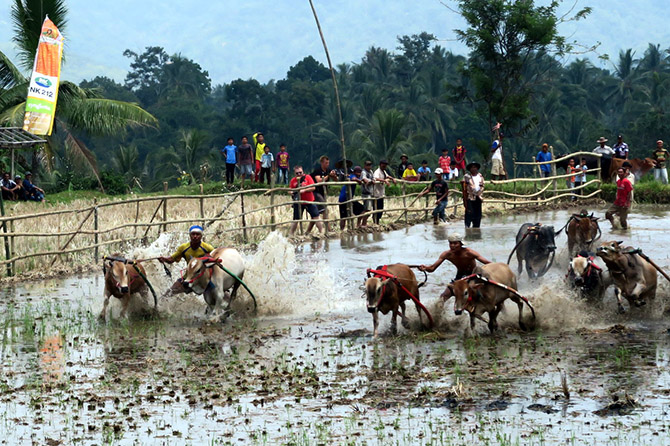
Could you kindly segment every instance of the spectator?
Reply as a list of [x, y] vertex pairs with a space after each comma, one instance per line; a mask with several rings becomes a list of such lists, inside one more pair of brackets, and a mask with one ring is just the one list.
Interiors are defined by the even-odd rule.
[[480, 226], [482, 214], [482, 196], [484, 189], [484, 178], [480, 172], [479, 174], [480, 164], [472, 161], [467, 167], [468, 172], [464, 176], [464, 180], [466, 187], [466, 204], [467, 206], [465, 214], [465, 227], [469, 228], [472, 224], [472, 228], [479, 228]]
[[[361, 175], [362, 187], [361, 185], [363, 204], [366, 214], [372, 211], [374, 207], [372, 195], [373, 195], [374, 179], [374, 174], [372, 170], [372, 161], [366, 159]], [[367, 221], [370, 215], [364, 215], [360, 226], [367, 226]]]
[[265, 152], [265, 148], [266, 144], [264, 140], [264, 136], [262, 132], [257, 132], [253, 134], [253, 138], [255, 149], [255, 181], [259, 183], [259, 178], [261, 170], [261, 161], [262, 157]]
[[253, 164], [254, 160], [253, 149], [249, 143], [246, 135], [241, 138], [241, 143], [237, 149], [237, 161], [240, 168], [241, 180], [241, 186], [243, 189], [245, 179], [247, 174], [251, 180], [253, 177]]
[[617, 142], [612, 148], [614, 152], [614, 157], [620, 159], [628, 159], [629, 151], [629, 145], [624, 142], [622, 135], [618, 135]]
[[288, 183], [289, 160], [289, 155], [286, 150], [286, 146], [283, 142], [280, 146], [280, 150], [277, 154], [278, 177], [277, 184], [283, 184], [287, 185]]
[[[547, 143], [544, 143], [541, 148], [541, 151], [537, 153], [536, 160], [538, 162], [544, 162], [552, 160], [552, 154], [548, 150], [549, 147]], [[551, 170], [552, 172], [551, 164], [541, 164], [540, 167], [542, 177], [546, 178], [551, 176]]]
[[443, 179], [447, 180], [450, 172], [451, 158], [448, 154], [448, 149], [442, 149], [442, 154], [438, 160], [438, 166], [442, 171]]
[[406, 181], [410, 181], [413, 182], [418, 181], [419, 177], [417, 173], [414, 169], [413, 163], [409, 162], [407, 166], [402, 175], [402, 179]]
[[[566, 168], [566, 174], [573, 174], [581, 172], [575, 165], [575, 161], [572, 157], [568, 162], [568, 166]], [[574, 189], [576, 180], [576, 174], [566, 178], [566, 185], [567, 189]], [[577, 197], [572, 197], [573, 202]]]
[[424, 159], [421, 163], [421, 167], [419, 167], [417, 171], [419, 175], [419, 181], [429, 181], [430, 179], [431, 174], [431, 170], [428, 166], [428, 162]]
[[400, 179], [403, 175], [409, 164], [408, 157], [406, 154], [402, 154], [400, 157], [401, 162], [397, 169], [397, 173], [396, 177]]
[[451, 163], [450, 167], [450, 171], [448, 175], [448, 180], [454, 180], [458, 178], [461, 170], [458, 166], [459, 165], [456, 161], [452, 160]]
[[[324, 185], [322, 184], [330, 180], [337, 181], [337, 175], [335, 171], [329, 167], [330, 165], [329, 158], [324, 155], [319, 158], [319, 167], [311, 173], [311, 177], [316, 186], [314, 193], [315, 201], [321, 203], [326, 203], [326, 193]], [[324, 220], [328, 219], [329, 214], [327, 206], [324, 204], [317, 204], [317, 207]], [[326, 221], [326, 229], [328, 230], [329, 225]]]
[[614, 154], [614, 152], [611, 147], [610, 147], [605, 144], [608, 140], [604, 137], [600, 137], [597, 141], [599, 145], [592, 151], [595, 153], [601, 154], [605, 157], [611, 158]]
[[2, 179], [0, 183], [0, 187], [2, 191], [2, 200], [16, 201], [18, 198], [18, 192], [20, 188], [15, 181], [12, 181], [9, 172], [5, 172]]
[[[579, 188], [587, 182], [586, 176], [586, 172], [588, 168], [586, 164], [586, 158], [581, 156], [580, 164], [577, 168], [579, 173], [575, 179], [575, 188]], [[583, 196], [583, 189], [579, 189], [577, 193]]]
[[462, 141], [459, 137], [456, 141], [456, 145], [452, 151], [453, 155], [452, 161], [455, 161], [457, 170], [456, 175], [451, 175], [449, 176], [457, 179], [459, 172], [465, 172], [466, 160], [466, 149], [464, 145], [463, 147]]
[[266, 145], [264, 147], [264, 152], [261, 158], [261, 166], [260, 183], [263, 183], [265, 177], [267, 180], [267, 184], [270, 185], [271, 183], [271, 173], [274, 169], [274, 157], [270, 150], [270, 146]]
[[[353, 198], [355, 194], [356, 184], [354, 184], [349, 186], [350, 193], [347, 197], [347, 185], [342, 186], [339, 196], [338, 203], [339, 201], [340, 223], [340, 230], [344, 230], [346, 223], [346, 219], [348, 216], [348, 205], [345, 203]], [[355, 166], [352, 174], [350, 174], [348, 179], [357, 183], [362, 183], [362, 168], [359, 166]], [[353, 214], [357, 216], [361, 215], [365, 210], [364, 205], [357, 201], [351, 202]], [[357, 226], [362, 226], [363, 217], [359, 217], [357, 220]]]
[[445, 208], [448, 202], [448, 192], [449, 190], [448, 185], [442, 176], [441, 168], [437, 168], [435, 172], [437, 178], [418, 195], [421, 196], [433, 191], [436, 193], [436, 206], [432, 212], [434, 225], [438, 225], [438, 217], [441, 221], [446, 222]]
[[625, 176], [631, 183], [634, 187], [636, 179], [634, 173], [632, 173], [632, 165], [629, 161], [625, 160], [622, 164], [622, 166], [621, 166], [625, 171], [626, 176]]
[[656, 181], [660, 181], [664, 184], [668, 184], [668, 176], [666, 168], [666, 162], [670, 156], [669, 152], [663, 147], [665, 143], [661, 140], [656, 141], [657, 146], [655, 150], [652, 155], [653, 160], [655, 165], [654, 168], [654, 177]]
[[382, 216], [384, 207], [385, 187], [391, 182], [395, 183], [395, 179], [386, 172], [388, 164], [387, 160], [380, 160], [379, 168], [373, 173], [374, 183], [373, 195], [375, 199], [375, 212], [373, 215], [373, 221], [375, 224], [379, 224]]
[[627, 221], [627, 217], [631, 202], [631, 194], [633, 190], [633, 186], [626, 177], [625, 169], [619, 168], [617, 172], [618, 176], [617, 182], [617, 189], [616, 198], [613, 204], [606, 213], [605, 217], [614, 225], [614, 215], [618, 215], [620, 220], [621, 226], [624, 230], [628, 228]]
[[15, 192], [16, 196], [17, 196], [17, 200], [25, 201], [27, 200], [24, 188], [23, 187], [23, 181], [20, 175], [16, 175], [14, 179], [14, 181], [17, 185], [19, 189]]
[[31, 172], [25, 172], [25, 178], [22, 183], [22, 186], [25, 192], [26, 199], [30, 201], [35, 201], [40, 202], [45, 201], [45, 194], [44, 190], [36, 186], [32, 182], [32, 176]]
[[[313, 203], [315, 199], [314, 191], [316, 187], [309, 187], [300, 191], [293, 191], [289, 192], [296, 202], [300, 201], [311, 202], [302, 204], [298, 203], [293, 204], [293, 222], [290, 228], [290, 235], [294, 234], [298, 224], [302, 217], [302, 212], [306, 211], [312, 218], [305, 233], [309, 233], [315, 224], [318, 230], [323, 233], [323, 226], [319, 218], [319, 212], [317, 206]], [[314, 181], [310, 175], [305, 175], [302, 166], [295, 166], [294, 171], [295, 177], [289, 182], [289, 188], [293, 189], [301, 187], [313, 185]]]
[[237, 146], [234, 145], [234, 140], [231, 136], [227, 140], [227, 144], [221, 151], [222, 155], [225, 159], [226, 167], [225, 177], [227, 185], [232, 185], [234, 180], [235, 169], [237, 162]]
[[492, 143], [491, 149], [490, 154], [491, 152], [492, 167], [491, 169], [492, 179], [496, 180], [497, 179], [506, 179], [507, 175], [504, 168], [503, 157], [503, 144], [504, 134], [500, 132], [497, 139]]

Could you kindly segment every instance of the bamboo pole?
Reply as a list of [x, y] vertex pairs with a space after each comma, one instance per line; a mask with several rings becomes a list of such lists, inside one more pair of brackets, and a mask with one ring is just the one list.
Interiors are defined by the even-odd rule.
[[[94, 242], [95, 246], [94, 253], [94, 258], [93, 260], [95, 264], [98, 261], [99, 257], [99, 250], [98, 246], [99, 242], [99, 236], [98, 232], [99, 228], [98, 213], [98, 208], [96, 205], [94, 208]], [[97, 199], [94, 199], [94, 204], [97, 204]]]
[[[138, 200], [136, 203], [136, 209], [134, 222], [137, 223], [138, 223], [139, 217], [140, 203]], [[134, 231], [134, 236], [138, 236], [137, 235], [138, 226], [135, 226]]]
[[[166, 198], [162, 201], [163, 205], [162, 211], [163, 215], [163, 222], [167, 222], [167, 198]], [[163, 182], [163, 189], [164, 193], [167, 193], [168, 188], [168, 184], [167, 182]], [[163, 227], [162, 231], [165, 232], [167, 231], [167, 224], [164, 224]]]
[[537, 162], [533, 156], [531, 162], [519, 162], [516, 164], [523, 165], [532, 165], [551, 164], [555, 164], [574, 157], [589, 156], [599, 158], [603, 157], [600, 154], [591, 152], [585, 152], [579, 151], [581, 152], [576, 152], [569, 154], [557, 159], [552, 159], [551, 161]]
[[151, 228], [151, 224], [154, 220], [158, 212], [161, 208], [163, 206], [164, 200], [164, 199], [159, 202], [159, 203], [154, 212], [149, 222], [149, 224], [145, 225], [148, 227], [147, 228], [142, 238], [147, 237], [148, 232]]
[[204, 199], [203, 197], [204, 193], [204, 189], [203, 184], [199, 184], [199, 190], [201, 197], [200, 195], [199, 201], [200, 213], [201, 221], [201, 225], [204, 229], [205, 226], [204, 211]]
[[[5, 250], [5, 256], [6, 260], [11, 259], [11, 254], [10, 250], [9, 241], [7, 235], [3, 235]], [[0, 194], [0, 212], [3, 217], [5, 216], [4, 197], [3, 199], [2, 194]], [[12, 269], [10, 264], [8, 262], [7, 267], [7, 275], [12, 277]], [[7, 233], [7, 224], [3, 219], [2, 225], [2, 229], [5, 234]]]
[[[556, 178], [557, 173], [556, 172], [556, 165], [554, 162], [552, 165], [551, 163], [551, 168], [552, 176]], [[553, 182], [554, 196], [557, 192], [557, 180], [553, 178]], [[553, 145], [549, 145], [552, 160], [555, 158]]]
[[[407, 207], [406, 196], [405, 198], [406, 191], [406, 187], [404, 182], [402, 185], [402, 193], [403, 197], [402, 199], [403, 203], [403, 207]], [[407, 214], [405, 211], [405, 224], [409, 223], [408, 222]]]
[[241, 205], [241, 217], [243, 232], [243, 238], [245, 243], [249, 242], [248, 241], [248, 236], [246, 226], [245, 208], [244, 203], [244, 195], [240, 195]]

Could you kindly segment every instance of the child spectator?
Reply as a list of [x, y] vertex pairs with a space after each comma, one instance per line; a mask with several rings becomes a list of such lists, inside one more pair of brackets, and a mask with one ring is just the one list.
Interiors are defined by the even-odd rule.
[[221, 151], [223, 157], [224, 157], [226, 165], [226, 169], [225, 176], [227, 185], [232, 185], [234, 180], [234, 176], [237, 159], [237, 146], [234, 145], [234, 140], [231, 136], [227, 140], [227, 144]]
[[453, 160], [456, 164], [456, 168], [458, 169], [457, 173], [461, 171], [465, 172], [466, 160], [466, 148], [462, 143], [462, 139], [458, 138], [456, 141], [456, 145], [453, 150]]
[[432, 212], [434, 225], [438, 225], [438, 217], [442, 222], [446, 221], [445, 209], [448, 201], [448, 185], [443, 178], [441, 168], [435, 169], [436, 179], [419, 194], [419, 197], [424, 195], [432, 191], [436, 192], [436, 206]]
[[238, 147], [237, 154], [237, 161], [240, 168], [241, 180], [241, 186], [243, 189], [245, 179], [247, 174], [251, 180], [253, 178], [254, 170], [253, 166], [254, 160], [253, 149], [248, 142], [248, 138], [244, 135], [241, 139], [241, 143]]
[[274, 155], [270, 152], [270, 148], [267, 144], [264, 147], [264, 152], [261, 158], [261, 164], [260, 183], [263, 183], [265, 176], [267, 179], [267, 184], [270, 185], [271, 183], [271, 172], [274, 167]]
[[[580, 187], [587, 182], [586, 175], [585, 171], [589, 169], [586, 164], [586, 158], [581, 156], [580, 164], [577, 168], [578, 172], [580, 172], [575, 179], [575, 189]], [[576, 193], [583, 195], [583, 189], [579, 189]]]
[[418, 181], [419, 177], [416, 171], [415, 171], [413, 167], [413, 163], [409, 162], [411, 163], [408, 163], [407, 167], [404, 171], [402, 177], [403, 180], [408, 181]]
[[421, 167], [419, 167], [417, 171], [419, 175], [419, 181], [429, 181], [430, 179], [431, 174], [431, 170], [428, 166], [428, 162], [424, 159], [421, 163]]
[[458, 179], [459, 175], [459, 171], [458, 164], [455, 160], [452, 159], [450, 166], [450, 171], [448, 175], [448, 180], [453, 180]]
[[442, 150], [442, 154], [439, 158], [438, 162], [439, 166], [442, 170], [443, 179], [448, 179], [448, 176], [450, 172], [451, 158], [448, 154], [448, 148], [447, 150], [446, 148]]
[[280, 150], [277, 154], [278, 177], [277, 184], [283, 184], [287, 185], [288, 183], [289, 159], [289, 155], [286, 150], [286, 146], [283, 142], [280, 146]]

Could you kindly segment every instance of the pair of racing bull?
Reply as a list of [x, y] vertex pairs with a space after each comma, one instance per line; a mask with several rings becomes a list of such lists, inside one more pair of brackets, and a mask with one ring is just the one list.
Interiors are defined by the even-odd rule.
[[[180, 282], [185, 291], [191, 291], [203, 296], [207, 305], [206, 314], [216, 315], [221, 313], [224, 300], [228, 300], [228, 308], [223, 312], [226, 314], [241, 284], [245, 269], [244, 262], [239, 252], [232, 248], [216, 248], [208, 256], [193, 258], [189, 261]], [[105, 276], [104, 302], [100, 317], [104, 322], [106, 318], [109, 301], [111, 296], [118, 298], [122, 303], [121, 317], [127, 317], [127, 312], [132, 294], [136, 293], [145, 294], [148, 287], [154, 295], [154, 310], [157, 306], [157, 297], [146, 276], [146, 271], [140, 263], [144, 260], [137, 261], [125, 259], [118, 253], [103, 259], [104, 264], [103, 268]]]
[[[492, 333], [498, 328], [497, 317], [502, 310], [505, 300], [510, 299], [517, 304], [519, 311], [519, 325], [522, 330], [527, 330], [523, 320], [523, 304], [528, 305], [535, 319], [535, 312], [528, 300], [516, 291], [517, 286], [516, 277], [508, 265], [501, 263], [491, 263], [476, 267], [472, 275], [455, 281], [448, 285], [450, 292], [455, 298], [455, 314], [460, 315], [466, 310], [470, 316], [470, 329], [474, 330], [476, 318], [486, 323]], [[401, 316], [402, 325], [408, 329], [409, 324], [405, 314], [405, 301], [413, 300], [423, 326], [421, 312], [426, 313], [431, 327], [433, 322], [430, 314], [419, 301], [419, 289], [425, 282], [419, 285], [414, 273], [408, 265], [398, 263], [367, 270], [368, 276], [365, 283], [365, 294], [368, 311], [373, 315], [374, 337], [378, 335], [379, 318], [378, 313], [387, 314], [391, 312], [391, 329], [394, 335], [397, 331], [397, 315]], [[488, 313], [488, 321], [483, 317], [483, 313]]]

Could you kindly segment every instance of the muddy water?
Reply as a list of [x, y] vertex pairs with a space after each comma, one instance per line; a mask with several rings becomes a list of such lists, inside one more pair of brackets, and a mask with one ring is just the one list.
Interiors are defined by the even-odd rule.
[[[234, 306], [238, 312], [223, 324], [208, 321], [201, 296], [184, 295], [160, 301], [158, 319], [142, 317], [151, 300], [135, 299], [130, 320], [119, 320], [116, 302], [112, 303], [112, 321], [98, 322], [103, 284], [100, 275], [37, 283], [3, 291], [0, 306], [2, 337], [0, 385], [0, 441], [4, 444], [411, 444], [669, 444], [670, 340], [664, 315], [670, 292], [663, 278], [656, 303], [618, 316], [611, 294], [596, 309], [576, 300], [563, 283], [567, 259], [564, 234], [557, 239], [559, 250], [555, 268], [541, 280], [532, 283], [523, 274], [519, 288], [533, 303], [538, 313], [537, 328], [528, 334], [518, 330], [516, 309], [510, 306], [501, 318], [501, 332], [493, 337], [479, 321], [473, 336], [466, 331], [467, 316], [454, 317], [452, 302], [443, 305], [436, 299], [455, 272], [447, 263], [431, 275], [420, 296], [437, 321], [436, 331], [422, 331], [414, 308], [409, 308], [410, 330], [399, 327], [399, 337], [390, 336], [388, 316], [383, 318], [380, 340], [371, 340], [372, 323], [359, 290], [366, 268], [393, 262], [432, 263], [447, 246], [446, 237], [450, 232], [463, 232], [461, 225], [419, 225], [400, 231], [319, 241], [295, 248], [275, 233], [246, 255], [248, 284], [260, 298], [257, 315], [251, 314], [249, 296], [242, 295]], [[669, 236], [664, 232], [670, 212], [667, 208], [640, 208], [630, 216], [631, 232], [611, 231], [608, 223], [603, 224], [603, 240], [622, 240], [641, 249], [662, 266], [670, 266]], [[466, 234], [467, 244], [493, 261], [506, 261], [519, 225], [530, 220], [562, 227], [570, 213], [559, 211], [538, 214], [489, 218], [481, 231]], [[143, 257], [171, 250], [182, 236], [165, 233], [150, 249], [125, 251], [128, 256]], [[172, 281], [152, 265], [147, 271], [159, 293]]]

